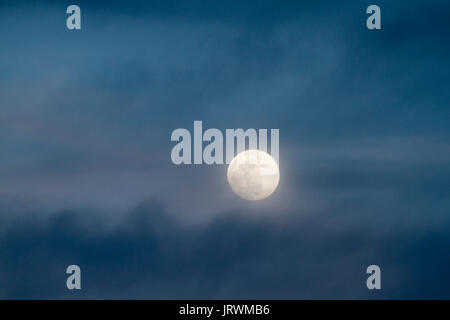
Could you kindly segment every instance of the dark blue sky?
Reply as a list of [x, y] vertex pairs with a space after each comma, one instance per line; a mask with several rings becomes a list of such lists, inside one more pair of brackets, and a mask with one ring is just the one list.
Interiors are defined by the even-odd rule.
[[[440, 298], [450, 298], [450, 118], [449, 3], [445, 1], [211, 1], [76, 1], [82, 11], [82, 31], [66, 30], [66, 1], [1, 1], [0, 10], [0, 298]], [[280, 183], [276, 192], [269, 199], [251, 203], [237, 198], [226, 183], [226, 166], [176, 166], [170, 162], [170, 133], [177, 128], [192, 128], [194, 120], [202, 120], [204, 128], [280, 128]], [[65, 289], [65, 268], [71, 264], [81, 265], [83, 289], [78, 293]], [[367, 291], [365, 269], [370, 264], [379, 264], [382, 271], [382, 291]], [[369, 4], [378, 4], [382, 11], [382, 31], [366, 30], [366, 9]]]

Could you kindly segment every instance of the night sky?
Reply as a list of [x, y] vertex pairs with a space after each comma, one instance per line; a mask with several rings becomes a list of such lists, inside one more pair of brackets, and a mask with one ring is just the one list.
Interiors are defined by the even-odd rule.
[[[191, 0], [125, 1], [17, 1], [0, 1], [0, 298], [7, 299], [316, 299], [450, 299], [450, 3], [446, 1], [297, 1]], [[192, 131], [194, 119], [203, 121], [203, 128], [278, 128], [280, 132], [280, 183], [273, 196], [251, 203], [234, 195], [226, 180], [227, 165], [176, 165], [171, 162], [171, 132], [179, 127]], [[66, 7], [72, 3], [81, 6], [82, 30], [66, 29]], [[78, 264], [82, 271], [82, 291], [66, 289], [67, 265]], [[366, 8], [373, 3], [381, 7], [382, 30], [366, 29]], [[372, 264], [380, 265], [382, 290], [366, 289], [366, 268]]]

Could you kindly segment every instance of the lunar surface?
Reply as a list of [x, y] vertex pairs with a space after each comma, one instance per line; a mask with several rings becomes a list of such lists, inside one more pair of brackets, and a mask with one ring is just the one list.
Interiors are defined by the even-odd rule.
[[258, 150], [247, 150], [238, 154], [231, 162], [228, 167], [227, 178], [232, 190], [239, 196], [247, 200], [261, 200], [271, 195], [277, 187], [279, 182], [279, 169], [276, 162], [268, 153]]

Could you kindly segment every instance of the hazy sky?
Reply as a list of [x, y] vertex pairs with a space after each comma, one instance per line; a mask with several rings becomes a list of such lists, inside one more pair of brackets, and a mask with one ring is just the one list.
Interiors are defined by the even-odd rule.
[[[82, 31], [69, 31], [66, 27], [66, 8], [70, 3], [62, 1], [0, 1], [0, 289], [0, 298], [450, 298], [450, 59], [450, 4], [446, 1], [211, 1], [90, 1], [75, 1], [82, 9]], [[280, 186], [269, 199], [249, 203], [235, 196], [226, 182], [226, 166], [176, 166], [170, 161], [171, 132], [177, 128], [193, 129], [193, 120], [202, 120], [204, 128], [280, 128]], [[65, 268], [71, 264], [81, 265], [83, 290], [76, 292], [65, 289]], [[366, 266], [378, 263], [382, 270], [382, 291], [374, 292], [365, 288]], [[376, 2], [382, 9], [382, 31], [367, 31], [365, 9]]]

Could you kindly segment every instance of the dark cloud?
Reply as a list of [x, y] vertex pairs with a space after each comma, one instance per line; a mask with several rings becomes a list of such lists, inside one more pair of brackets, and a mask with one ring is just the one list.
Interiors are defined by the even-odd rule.
[[[15, 223], [5, 232], [1, 232], [0, 281], [2, 298], [182, 298], [190, 299], [209, 298], [449, 298], [450, 278], [448, 272], [450, 239], [444, 226], [431, 230], [427, 228], [409, 230], [405, 228], [388, 233], [369, 226], [369, 219], [362, 217], [357, 221], [349, 220], [344, 223], [335, 216], [340, 212], [320, 212], [301, 218], [294, 214], [280, 218], [274, 217], [265, 218], [239, 213], [224, 214], [209, 224], [201, 226], [183, 226], [166, 214], [163, 207], [154, 200], [142, 204], [113, 228], [107, 226], [92, 212], [60, 212], [40, 221]], [[365, 268], [371, 264], [379, 264], [382, 269], [382, 292], [369, 292], [365, 287]], [[65, 268], [71, 264], [78, 264], [82, 269], [82, 290], [78, 292], [65, 290]]]

